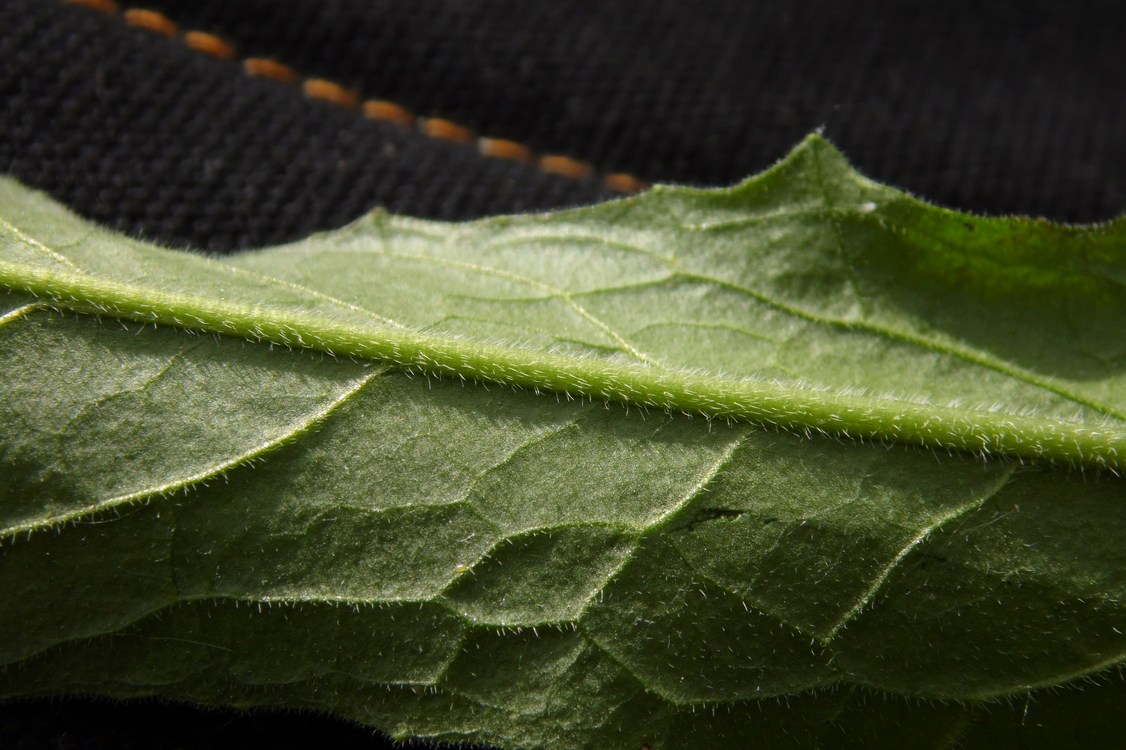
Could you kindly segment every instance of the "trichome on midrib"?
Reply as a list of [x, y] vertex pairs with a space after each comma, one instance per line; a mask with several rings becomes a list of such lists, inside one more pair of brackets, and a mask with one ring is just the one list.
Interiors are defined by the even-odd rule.
[[641, 406], [713, 418], [751, 421], [800, 431], [904, 443], [939, 449], [1053, 462], [1118, 471], [1126, 451], [1126, 430], [1108, 425], [1092, 427], [1084, 423], [922, 403], [752, 378], [733, 379], [705, 374], [671, 371], [653, 366], [505, 347], [392, 327], [362, 327], [317, 316], [218, 299], [171, 293], [65, 271], [0, 262], [0, 285], [32, 295], [59, 309], [222, 334], [349, 357], [379, 360], [427, 374]]

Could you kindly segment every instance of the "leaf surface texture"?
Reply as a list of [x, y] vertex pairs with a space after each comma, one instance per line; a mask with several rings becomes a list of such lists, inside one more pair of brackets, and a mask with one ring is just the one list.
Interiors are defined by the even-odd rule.
[[[980, 218], [938, 209], [861, 177], [825, 142], [813, 136], [770, 171], [728, 190], [655, 189], [638, 197], [575, 211], [447, 225], [374, 214], [342, 230], [221, 260], [164, 250], [103, 231], [9, 181], [0, 184], [0, 350], [0, 664], [0, 691], [11, 696], [66, 692], [169, 696], [208, 703], [313, 707], [347, 715], [402, 736], [486, 742], [508, 747], [884, 746], [910, 741], [987, 747], [1020, 734], [1022, 709], [1047, 729], [1119, 720], [1107, 707], [1125, 698], [1118, 670], [1126, 656], [1126, 485], [1120, 477], [1126, 434], [1126, 222], [1074, 228], [1030, 220]], [[1084, 689], [1046, 690], [1090, 677]]]

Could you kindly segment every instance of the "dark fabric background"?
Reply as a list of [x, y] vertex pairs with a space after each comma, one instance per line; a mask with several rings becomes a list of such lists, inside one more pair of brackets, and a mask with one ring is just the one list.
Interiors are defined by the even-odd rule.
[[[1041, 215], [1065, 221], [1105, 220], [1126, 211], [1126, 17], [1119, 2], [945, 0], [940, 3], [851, 3], [834, 0], [571, 0], [287, 0], [152, 0], [143, 6], [162, 11], [182, 28], [213, 32], [234, 43], [240, 56], [272, 57], [307, 75], [337, 80], [370, 97], [395, 101], [422, 115], [449, 118], [483, 135], [512, 139], [541, 152], [568, 155], [591, 163], [598, 174], [625, 171], [646, 180], [713, 185], [729, 184], [770, 165], [812, 129], [821, 128], [864, 172], [940, 204], [980, 213]], [[161, 243], [220, 252], [280, 242], [343, 224], [375, 206], [417, 216], [454, 220], [591, 203], [613, 197], [600, 180], [551, 176], [532, 166], [482, 157], [473, 145], [448, 143], [302, 95], [297, 88], [245, 75], [238, 63], [214, 59], [116, 17], [55, 0], [0, 0], [0, 169], [52, 194], [89, 218]], [[153, 703], [116, 704], [70, 699], [0, 704], [0, 748], [60, 748], [289, 746], [378, 747], [369, 730], [328, 719], [273, 712], [249, 715]]]
[[[819, 127], [866, 173], [939, 203], [975, 212], [1036, 214], [1069, 221], [1104, 220], [1126, 210], [1126, 21], [1119, 2], [945, 0], [940, 3], [849, 3], [824, 0], [569, 0], [286, 0], [153, 0], [144, 5], [163, 11], [182, 28], [212, 31], [234, 42], [241, 56], [271, 56], [307, 75], [329, 78], [424, 114], [445, 117], [479, 132], [589, 161], [601, 172], [626, 171], [646, 180], [718, 185], [740, 180], [782, 157], [802, 136]], [[237, 63], [213, 59], [112, 16], [52, 0], [0, 0], [0, 168], [52, 193], [92, 219], [162, 242], [219, 251], [278, 242], [344, 223], [376, 205], [418, 216], [453, 219], [587, 203], [611, 197], [599, 181], [547, 176], [533, 167], [481, 157], [472, 145], [444, 143], [327, 103], [307, 101], [294, 87], [245, 76]]]

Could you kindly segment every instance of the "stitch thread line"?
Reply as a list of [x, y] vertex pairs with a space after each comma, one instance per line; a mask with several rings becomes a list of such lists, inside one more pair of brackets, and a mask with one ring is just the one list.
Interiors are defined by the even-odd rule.
[[[433, 139], [474, 146], [483, 157], [512, 161], [536, 166], [540, 171], [577, 180], [593, 179], [597, 170], [589, 163], [563, 154], [538, 154], [526, 145], [507, 139], [482, 136], [465, 126], [440, 117], [419, 117], [404, 105], [380, 99], [364, 99], [358, 91], [333, 80], [315, 77], [303, 77], [293, 68], [272, 58], [246, 57], [241, 64], [245, 74], [299, 87], [305, 97], [360, 112], [365, 118], [415, 130]], [[170, 39], [179, 39], [191, 50], [223, 60], [234, 61], [239, 57], [235, 45], [220, 36], [201, 30], [181, 31], [179, 25], [162, 13], [144, 8], [131, 8], [124, 10], [113, 0], [62, 0], [67, 4], [84, 7], [109, 15], [119, 15], [127, 25], [147, 30]], [[615, 192], [636, 193], [648, 187], [647, 183], [627, 173], [607, 173], [602, 175], [604, 185]]]

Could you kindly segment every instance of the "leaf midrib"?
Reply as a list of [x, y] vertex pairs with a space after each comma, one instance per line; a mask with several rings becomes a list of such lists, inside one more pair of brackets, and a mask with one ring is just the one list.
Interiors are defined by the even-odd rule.
[[0, 261], [0, 284], [30, 294], [59, 309], [210, 332], [357, 358], [378, 360], [439, 377], [452, 377], [683, 412], [687, 414], [755, 422], [794, 430], [1052, 462], [1119, 471], [1126, 456], [1126, 428], [1108, 425], [1092, 427], [1081, 422], [919, 403], [868, 394], [843, 393], [777, 381], [669, 371], [639, 364], [507, 347], [388, 326], [362, 326], [305, 313], [163, 290], [52, 268]]

